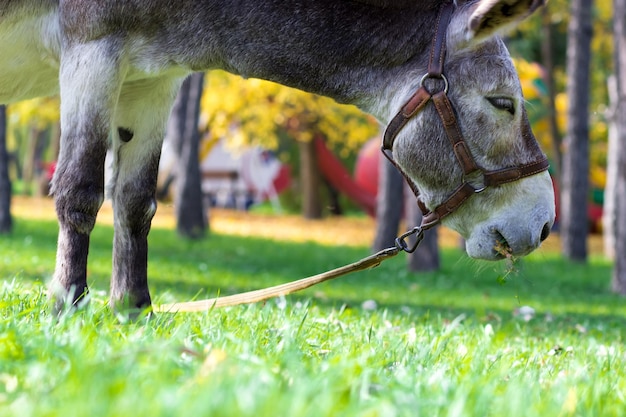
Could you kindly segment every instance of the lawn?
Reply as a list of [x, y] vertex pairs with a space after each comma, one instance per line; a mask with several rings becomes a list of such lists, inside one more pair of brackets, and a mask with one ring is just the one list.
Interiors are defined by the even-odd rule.
[[[414, 274], [407, 272], [403, 254], [377, 268], [332, 281], [291, 296], [262, 304], [189, 314], [160, 314], [137, 323], [121, 323], [106, 307], [112, 231], [105, 211], [92, 237], [89, 279], [93, 289], [91, 307], [57, 320], [49, 315], [44, 287], [54, 268], [56, 224], [50, 217], [27, 211], [17, 202], [15, 233], [0, 240], [0, 416], [465, 416], [626, 416], [626, 302], [609, 291], [611, 265], [595, 254], [586, 265], [568, 264], [552, 248], [543, 249], [514, 265], [476, 262], [446, 243], [441, 272]], [[156, 303], [204, 298], [283, 283], [357, 260], [368, 253], [368, 220], [356, 219], [304, 222], [291, 218], [253, 217], [218, 212], [210, 238], [194, 242], [180, 240], [171, 229], [170, 213], [165, 210], [158, 217], [150, 237], [150, 287]]]

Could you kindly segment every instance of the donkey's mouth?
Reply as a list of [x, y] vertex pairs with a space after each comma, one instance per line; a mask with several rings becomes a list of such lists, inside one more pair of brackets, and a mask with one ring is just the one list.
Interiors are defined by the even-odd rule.
[[513, 255], [513, 250], [509, 244], [507, 240], [500, 231], [494, 229], [493, 234], [495, 243], [492, 250], [493, 252], [493, 256], [495, 260], [501, 260], [507, 258], [511, 258]]
[[509, 226], [508, 228], [502, 226], [492, 225], [484, 225], [476, 230], [466, 239], [466, 249], [469, 256], [474, 258], [495, 261], [506, 259], [513, 259], [527, 255], [540, 245], [539, 232], [535, 239], [528, 230], [521, 229]]

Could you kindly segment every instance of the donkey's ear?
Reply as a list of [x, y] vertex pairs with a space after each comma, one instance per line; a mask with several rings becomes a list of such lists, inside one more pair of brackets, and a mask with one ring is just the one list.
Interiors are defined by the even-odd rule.
[[545, 4], [546, 0], [480, 0], [474, 4], [474, 9], [471, 14], [468, 24], [469, 36], [472, 38], [483, 38], [488, 37], [499, 31], [505, 29], [527, 17], [539, 7]]

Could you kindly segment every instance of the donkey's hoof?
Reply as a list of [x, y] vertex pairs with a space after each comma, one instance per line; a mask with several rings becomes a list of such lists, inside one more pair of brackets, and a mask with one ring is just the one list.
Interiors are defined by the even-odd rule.
[[150, 295], [136, 296], [127, 295], [120, 298], [116, 298], [112, 297], [110, 300], [110, 306], [120, 321], [125, 322], [132, 321], [132, 322], [151, 317], [152, 313], [152, 307]]
[[83, 287], [81, 291], [72, 286], [69, 290], [61, 287], [62, 286], [51, 285], [48, 292], [48, 299], [50, 300], [51, 308], [53, 315], [58, 316], [86, 307], [90, 302], [90, 295], [87, 287]]

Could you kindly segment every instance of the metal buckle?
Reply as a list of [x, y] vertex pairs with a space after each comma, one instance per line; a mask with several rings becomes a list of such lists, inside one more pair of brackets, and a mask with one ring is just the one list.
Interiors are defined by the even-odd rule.
[[[416, 249], [423, 239], [424, 235], [423, 230], [420, 226], [416, 226], [400, 236], [396, 238], [395, 243], [396, 248], [397, 248], [408, 253], [413, 253]], [[406, 240], [409, 236], [416, 234], [416, 239], [415, 243], [410, 247]]]
[[429, 73], [425, 73], [420, 80], [420, 87], [424, 88], [429, 93], [432, 95], [436, 94], [428, 90], [424, 84], [427, 79], [429, 79], [442, 80], [444, 85], [443, 86], [443, 91], [446, 95], [447, 94], [449, 85], [447, 78], [444, 74], [434, 75]]

